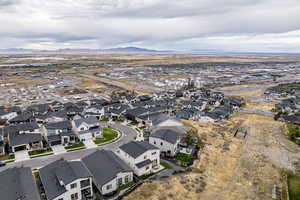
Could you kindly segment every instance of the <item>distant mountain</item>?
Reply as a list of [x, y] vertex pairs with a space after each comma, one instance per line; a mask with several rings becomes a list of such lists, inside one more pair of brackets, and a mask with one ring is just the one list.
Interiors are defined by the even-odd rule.
[[0, 53], [20, 54], [21, 53], [103, 53], [105, 54], [110, 53], [108, 54], [121, 53], [158, 53], [171, 52], [169, 51], [161, 51], [143, 48], [135, 47], [121, 47], [119, 48], [99, 49], [68, 49], [48, 50], [40, 50], [26, 49], [18, 48], [4, 49], [0, 49]]
[[161, 51], [155, 50], [143, 48], [133, 47], [123, 47], [121, 48], [116, 48], [104, 49], [101, 51], [112, 52], [120, 52], [118, 53], [125, 52], [123, 53], [130, 52], [143, 52], [152, 53], [163, 52]]

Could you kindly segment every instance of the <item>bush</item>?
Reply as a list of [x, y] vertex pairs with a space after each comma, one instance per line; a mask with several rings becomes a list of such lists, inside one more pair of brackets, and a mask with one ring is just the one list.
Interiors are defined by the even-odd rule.
[[300, 138], [300, 126], [292, 124], [287, 124], [288, 133], [289, 137], [290, 140], [299, 145], [300, 145], [300, 140], [297, 138]]
[[300, 200], [300, 176], [295, 175], [291, 173], [288, 173], [287, 179], [288, 181], [288, 189], [290, 200]]
[[192, 155], [187, 154], [183, 153], [178, 153], [175, 158], [176, 158], [176, 160], [187, 163], [189, 163], [193, 162], [194, 159]]

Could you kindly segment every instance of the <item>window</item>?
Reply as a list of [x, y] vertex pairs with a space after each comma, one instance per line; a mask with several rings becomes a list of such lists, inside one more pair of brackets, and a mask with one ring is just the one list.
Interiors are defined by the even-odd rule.
[[145, 154], [144, 159], [147, 159], [147, 155], [146, 156]]
[[119, 177], [118, 182], [118, 186], [121, 186], [123, 182], [121, 177], [120, 179]]
[[157, 152], [153, 152], [152, 155], [155, 155], [156, 153]]
[[61, 199], [57, 199], [60, 200], [65, 200], [63, 198], [59, 198]]
[[163, 142], [161, 142], [161, 146], [163, 146]]
[[125, 178], [125, 183], [126, 185], [129, 181], [129, 176], [128, 174]]
[[88, 179], [80, 181], [80, 185], [82, 189], [83, 188], [90, 186], [90, 181], [91, 180]]
[[156, 141], [154, 141], [154, 144], [156, 144]]
[[151, 167], [147, 166], [146, 169], [147, 170]]
[[77, 187], [77, 183], [72, 183], [74, 184], [71, 184], [70, 188], [71, 186], [71, 189], [73, 189]]
[[78, 200], [78, 193], [73, 193], [75, 194], [71, 194], [71, 200]]
[[110, 184], [106, 186], [106, 189], [109, 190], [112, 188], [112, 185]]

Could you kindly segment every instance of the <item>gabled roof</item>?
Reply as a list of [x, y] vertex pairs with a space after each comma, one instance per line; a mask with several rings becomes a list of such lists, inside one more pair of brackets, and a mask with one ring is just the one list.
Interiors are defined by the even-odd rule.
[[136, 158], [149, 150], [154, 150], [158, 149], [158, 148], [147, 142], [143, 141], [137, 142], [139, 141], [132, 141], [126, 144], [121, 145], [119, 148], [131, 156], [131, 157]]
[[58, 160], [46, 166], [45, 166], [39, 170], [40, 174], [41, 181], [45, 190], [46, 195], [49, 200], [50, 200], [62, 194], [66, 191], [65, 187], [60, 184], [60, 180], [61, 181], [66, 185], [78, 179], [91, 177], [91, 175], [87, 169], [83, 164], [81, 161], [72, 161]]
[[102, 150], [97, 150], [97, 151], [87, 156], [82, 159], [83, 162], [99, 185], [103, 185], [115, 178], [116, 178], [118, 173], [125, 172], [131, 172], [132, 170], [117, 156], [112, 151]]
[[82, 123], [85, 123], [89, 125], [97, 125], [99, 122], [97, 118], [98, 117], [92, 116], [90, 116], [86, 118], [82, 118], [75, 120], [74, 121], [76, 127], [80, 126]]
[[14, 118], [8, 121], [11, 122], [23, 122], [33, 119], [33, 113], [31, 112], [26, 111], [20, 114]]
[[31, 134], [29, 133], [23, 134], [13, 133], [9, 133], [9, 142], [10, 146], [15, 146], [27, 144], [38, 142], [42, 141], [42, 137], [41, 134], [35, 133]]
[[45, 124], [45, 128], [48, 129], [55, 129], [53, 130], [60, 129], [71, 129], [72, 127], [71, 122], [67, 120], [59, 122], [57, 122], [49, 123]]
[[149, 111], [145, 108], [141, 107], [136, 107], [138, 108], [131, 109], [126, 111], [126, 114], [132, 116], [136, 117], [143, 114], [147, 113]]
[[1, 199], [6, 200], [20, 200], [18, 199], [27, 200], [40, 200], [40, 198], [39, 193], [30, 168], [26, 167], [27, 168], [18, 168], [14, 167], [16, 168], [10, 168], [0, 172], [0, 189]]
[[166, 141], [172, 144], [176, 144], [176, 142], [184, 135], [182, 134], [181, 133], [171, 129], [163, 128], [161, 129], [159, 129], [151, 133], [150, 137], [158, 138]]
[[33, 123], [26, 123], [14, 125], [10, 125], [5, 127], [4, 128], [3, 130], [5, 134], [12, 133], [17, 133], [23, 131], [27, 131], [39, 129], [39, 127], [37, 123], [35, 122], [31, 122]]

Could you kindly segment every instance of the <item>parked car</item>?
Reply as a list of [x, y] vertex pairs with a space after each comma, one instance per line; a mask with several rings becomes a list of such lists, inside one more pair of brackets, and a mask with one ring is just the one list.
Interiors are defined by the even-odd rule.
[[0, 161], [0, 167], [2, 167], [6, 166], [6, 163]]

